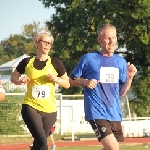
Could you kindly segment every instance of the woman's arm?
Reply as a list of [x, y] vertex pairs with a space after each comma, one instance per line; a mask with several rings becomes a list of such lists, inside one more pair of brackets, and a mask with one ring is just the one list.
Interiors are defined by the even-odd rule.
[[60, 77], [58, 77], [52, 74], [48, 74], [48, 76], [47, 76], [50, 81], [51, 79], [51, 81], [55, 82], [61, 86], [67, 89], [68, 88], [70, 87], [69, 78], [66, 72], [65, 73], [65, 74]]
[[11, 77], [11, 79], [10, 79], [12, 83], [14, 83], [16, 85], [21, 85], [21, 83], [19, 79], [21, 76], [22, 75], [18, 73], [16, 69], [12, 72]]
[[66, 72], [65, 73], [64, 75], [60, 77], [56, 77], [55, 82], [61, 86], [67, 89], [70, 87], [69, 78]]
[[[11, 82], [14, 83], [15, 85], [24, 85], [28, 83], [31, 80], [26, 76], [21, 77], [21, 74], [19, 72], [18, 73], [16, 69], [14, 70], [14, 72], [12, 72], [12, 74], [11, 74]], [[20, 77], [21, 77], [21, 78]]]

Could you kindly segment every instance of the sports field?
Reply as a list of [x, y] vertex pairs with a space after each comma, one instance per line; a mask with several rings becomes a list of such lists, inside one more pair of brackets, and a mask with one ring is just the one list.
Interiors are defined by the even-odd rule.
[[[74, 147], [75, 146], [71, 147], [59, 148], [56, 149], [61, 150], [99, 150], [103, 148], [99, 146], [78, 146]], [[150, 149], [150, 145], [146, 145], [148, 144], [144, 145], [146, 144], [142, 145], [144, 144], [140, 145], [136, 145], [124, 146], [120, 146], [120, 150], [143, 150], [148, 149], [146, 150]]]
[[[61, 141], [57, 142], [56, 140], [56, 146], [57, 144], [56, 150], [58, 149], [59, 150], [101, 150], [102, 147], [101, 147], [99, 142], [95, 140], [90, 140], [92, 141], [74, 141], [76, 142], [68, 141]], [[127, 138], [126, 137], [125, 142], [120, 143], [120, 150], [146, 150], [150, 149], [150, 137], [146, 137], [148, 138]], [[29, 150], [29, 141], [28, 141], [24, 143], [17, 143], [17, 140], [16, 142], [7, 144], [6, 143], [0, 144], [0, 150]], [[49, 144], [49, 150], [50, 150], [50, 142]], [[0, 140], [2, 140], [1, 138]]]

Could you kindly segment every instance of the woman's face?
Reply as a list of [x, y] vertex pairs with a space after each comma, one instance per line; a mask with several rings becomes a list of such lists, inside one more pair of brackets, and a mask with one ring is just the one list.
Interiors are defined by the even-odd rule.
[[43, 54], [48, 54], [53, 44], [53, 42], [51, 38], [49, 36], [45, 35], [41, 37], [36, 43], [36, 48], [37, 46], [38, 52], [39, 52]]

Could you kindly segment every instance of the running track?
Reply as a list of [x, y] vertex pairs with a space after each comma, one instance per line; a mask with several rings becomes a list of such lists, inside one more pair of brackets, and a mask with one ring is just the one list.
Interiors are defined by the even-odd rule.
[[[61, 147], [76, 146], [83, 146], [87, 145], [85, 146], [89, 145], [91, 146], [92, 145], [100, 145], [100, 143], [98, 141], [94, 140], [87, 141], [87, 140], [85, 141], [76, 141], [74, 142], [70, 141], [66, 141], [56, 142], [57, 147]], [[10, 144], [8, 145], [0, 145], [0, 150], [18, 150], [25, 149], [29, 149], [29, 144], [14, 144], [10, 145]], [[146, 138], [126, 138], [125, 141], [120, 143], [121, 144], [129, 145], [130, 144], [150, 143], [150, 137]], [[49, 142], [49, 146], [50, 148], [50, 144]]]

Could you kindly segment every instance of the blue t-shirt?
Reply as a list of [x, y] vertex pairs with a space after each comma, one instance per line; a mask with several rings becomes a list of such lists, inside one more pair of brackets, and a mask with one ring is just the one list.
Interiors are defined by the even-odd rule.
[[74, 69], [72, 73], [74, 75], [78, 78], [82, 77], [86, 79], [95, 79], [99, 81], [100, 81], [94, 89], [87, 88], [85, 85], [84, 90], [84, 102], [85, 120], [102, 119], [108, 120], [111, 121], [121, 121], [122, 119], [122, 113], [120, 104], [119, 93], [119, 85], [120, 85], [126, 82], [126, 70], [127, 64], [124, 58], [114, 53], [112, 57], [107, 57], [102, 55], [99, 51], [93, 51], [95, 52], [85, 54], [80, 60], [76, 67]]

